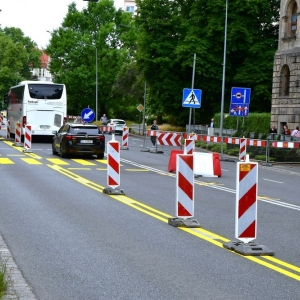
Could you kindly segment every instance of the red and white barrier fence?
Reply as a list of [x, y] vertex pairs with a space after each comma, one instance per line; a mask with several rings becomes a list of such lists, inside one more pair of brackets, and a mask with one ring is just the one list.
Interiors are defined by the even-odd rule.
[[32, 133], [31, 129], [31, 125], [25, 125], [24, 143], [24, 152], [31, 152]]
[[21, 142], [21, 125], [18, 121], [15, 126], [16, 126], [15, 129], [15, 145], [19, 146], [19, 145]]
[[98, 126], [98, 128], [103, 132], [107, 132], [105, 133], [109, 132], [109, 133], [113, 132], [113, 127], [107, 126]]
[[181, 218], [194, 217], [194, 183], [193, 160], [193, 155], [184, 155], [178, 154], [176, 163], [177, 167], [176, 176], [176, 216]]
[[235, 226], [235, 237], [240, 240], [246, 243], [255, 239], [256, 239], [257, 225], [257, 194], [258, 186], [257, 188], [258, 180], [258, 162], [238, 162], [237, 165], [236, 190], [236, 203]]
[[128, 141], [129, 134], [129, 130], [127, 126], [126, 125], [123, 129], [122, 140], [122, 145], [121, 149], [126, 150], [130, 149], [129, 148]]
[[245, 138], [241, 138], [240, 141], [240, 145], [239, 160], [241, 161], [245, 161], [246, 157], [246, 151], [247, 139]]
[[8, 120], [7, 123], [7, 137], [6, 135], [7, 139], [10, 139], [10, 120]]

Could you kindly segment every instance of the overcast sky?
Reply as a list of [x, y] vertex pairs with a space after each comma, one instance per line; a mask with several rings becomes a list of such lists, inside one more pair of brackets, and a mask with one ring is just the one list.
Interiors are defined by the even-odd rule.
[[[40, 49], [44, 49], [47, 45], [51, 36], [47, 31], [52, 31], [60, 26], [67, 13], [69, 4], [75, 2], [78, 10], [80, 11], [87, 6], [88, 2], [81, 0], [0, 0], [0, 20], [1, 28], [10, 27], [14, 27], [19, 28], [23, 31], [24, 35], [29, 37], [34, 41], [35, 41]], [[124, 0], [115, 0], [115, 4], [117, 8], [123, 7]]]

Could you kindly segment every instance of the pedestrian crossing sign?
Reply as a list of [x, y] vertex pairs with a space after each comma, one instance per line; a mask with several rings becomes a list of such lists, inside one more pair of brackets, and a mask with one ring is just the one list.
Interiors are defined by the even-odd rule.
[[183, 89], [183, 93], [182, 106], [185, 107], [196, 108], [200, 108], [201, 106], [201, 102], [202, 90], [198, 89], [191, 89], [185, 88]]

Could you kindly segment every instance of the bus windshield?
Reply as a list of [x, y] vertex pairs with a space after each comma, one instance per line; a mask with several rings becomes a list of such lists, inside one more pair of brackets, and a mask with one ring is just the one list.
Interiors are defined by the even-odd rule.
[[63, 91], [63, 85], [57, 84], [28, 84], [29, 93], [31, 98], [36, 99], [51, 99], [49, 100], [61, 99]]

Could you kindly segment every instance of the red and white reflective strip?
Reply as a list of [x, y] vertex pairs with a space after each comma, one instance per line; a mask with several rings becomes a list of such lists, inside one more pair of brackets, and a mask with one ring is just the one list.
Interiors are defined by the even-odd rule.
[[117, 141], [113, 139], [107, 143], [107, 162], [108, 160], [107, 169], [107, 183], [109, 187], [115, 188], [119, 186], [120, 184], [120, 143]]
[[221, 137], [213, 136], [203, 136], [202, 139], [203, 141], [210, 142], [220, 143], [222, 141]]
[[170, 146], [181, 146], [181, 137], [182, 137], [180, 133], [159, 133], [157, 140], [157, 144], [161, 145]]
[[239, 160], [241, 161], [245, 161], [246, 159], [246, 151], [247, 139], [245, 138], [240, 138], [240, 145]]
[[24, 142], [24, 146], [25, 150], [27, 150], [31, 149], [32, 133], [31, 129], [31, 125], [25, 125], [25, 129]]
[[8, 119], [7, 124], [7, 139], [11, 138], [10, 137], [10, 122]]
[[236, 190], [236, 201], [235, 224], [235, 237], [245, 243], [248, 243], [256, 238], [257, 226], [257, 195], [258, 185], [257, 187], [258, 179], [258, 163], [247, 162], [238, 162], [237, 165]]
[[125, 126], [123, 129], [122, 142], [122, 147], [123, 149], [127, 149], [128, 147], [128, 142], [129, 132], [128, 127]]
[[15, 133], [15, 143], [18, 144], [21, 142], [21, 125], [18, 121], [16, 124]]
[[265, 147], [267, 146], [267, 141], [263, 140], [259, 140], [247, 139], [247, 145], [250, 146]]
[[239, 145], [239, 138], [224, 137], [224, 143], [229, 144], [234, 144]]
[[112, 132], [113, 131], [113, 127], [105, 126], [98, 126], [99, 129], [104, 132]]
[[194, 217], [194, 182], [193, 159], [193, 155], [176, 154], [176, 213], [177, 217], [185, 218]]
[[159, 135], [159, 131], [157, 130], [147, 130], [147, 136], [158, 136]]
[[299, 142], [272, 142], [272, 147], [275, 148], [299, 148], [300, 144]]
[[195, 148], [195, 140], [193, 139], [185, 139], [184, 150], [184, 154], [193, 154], [193, 152]]

